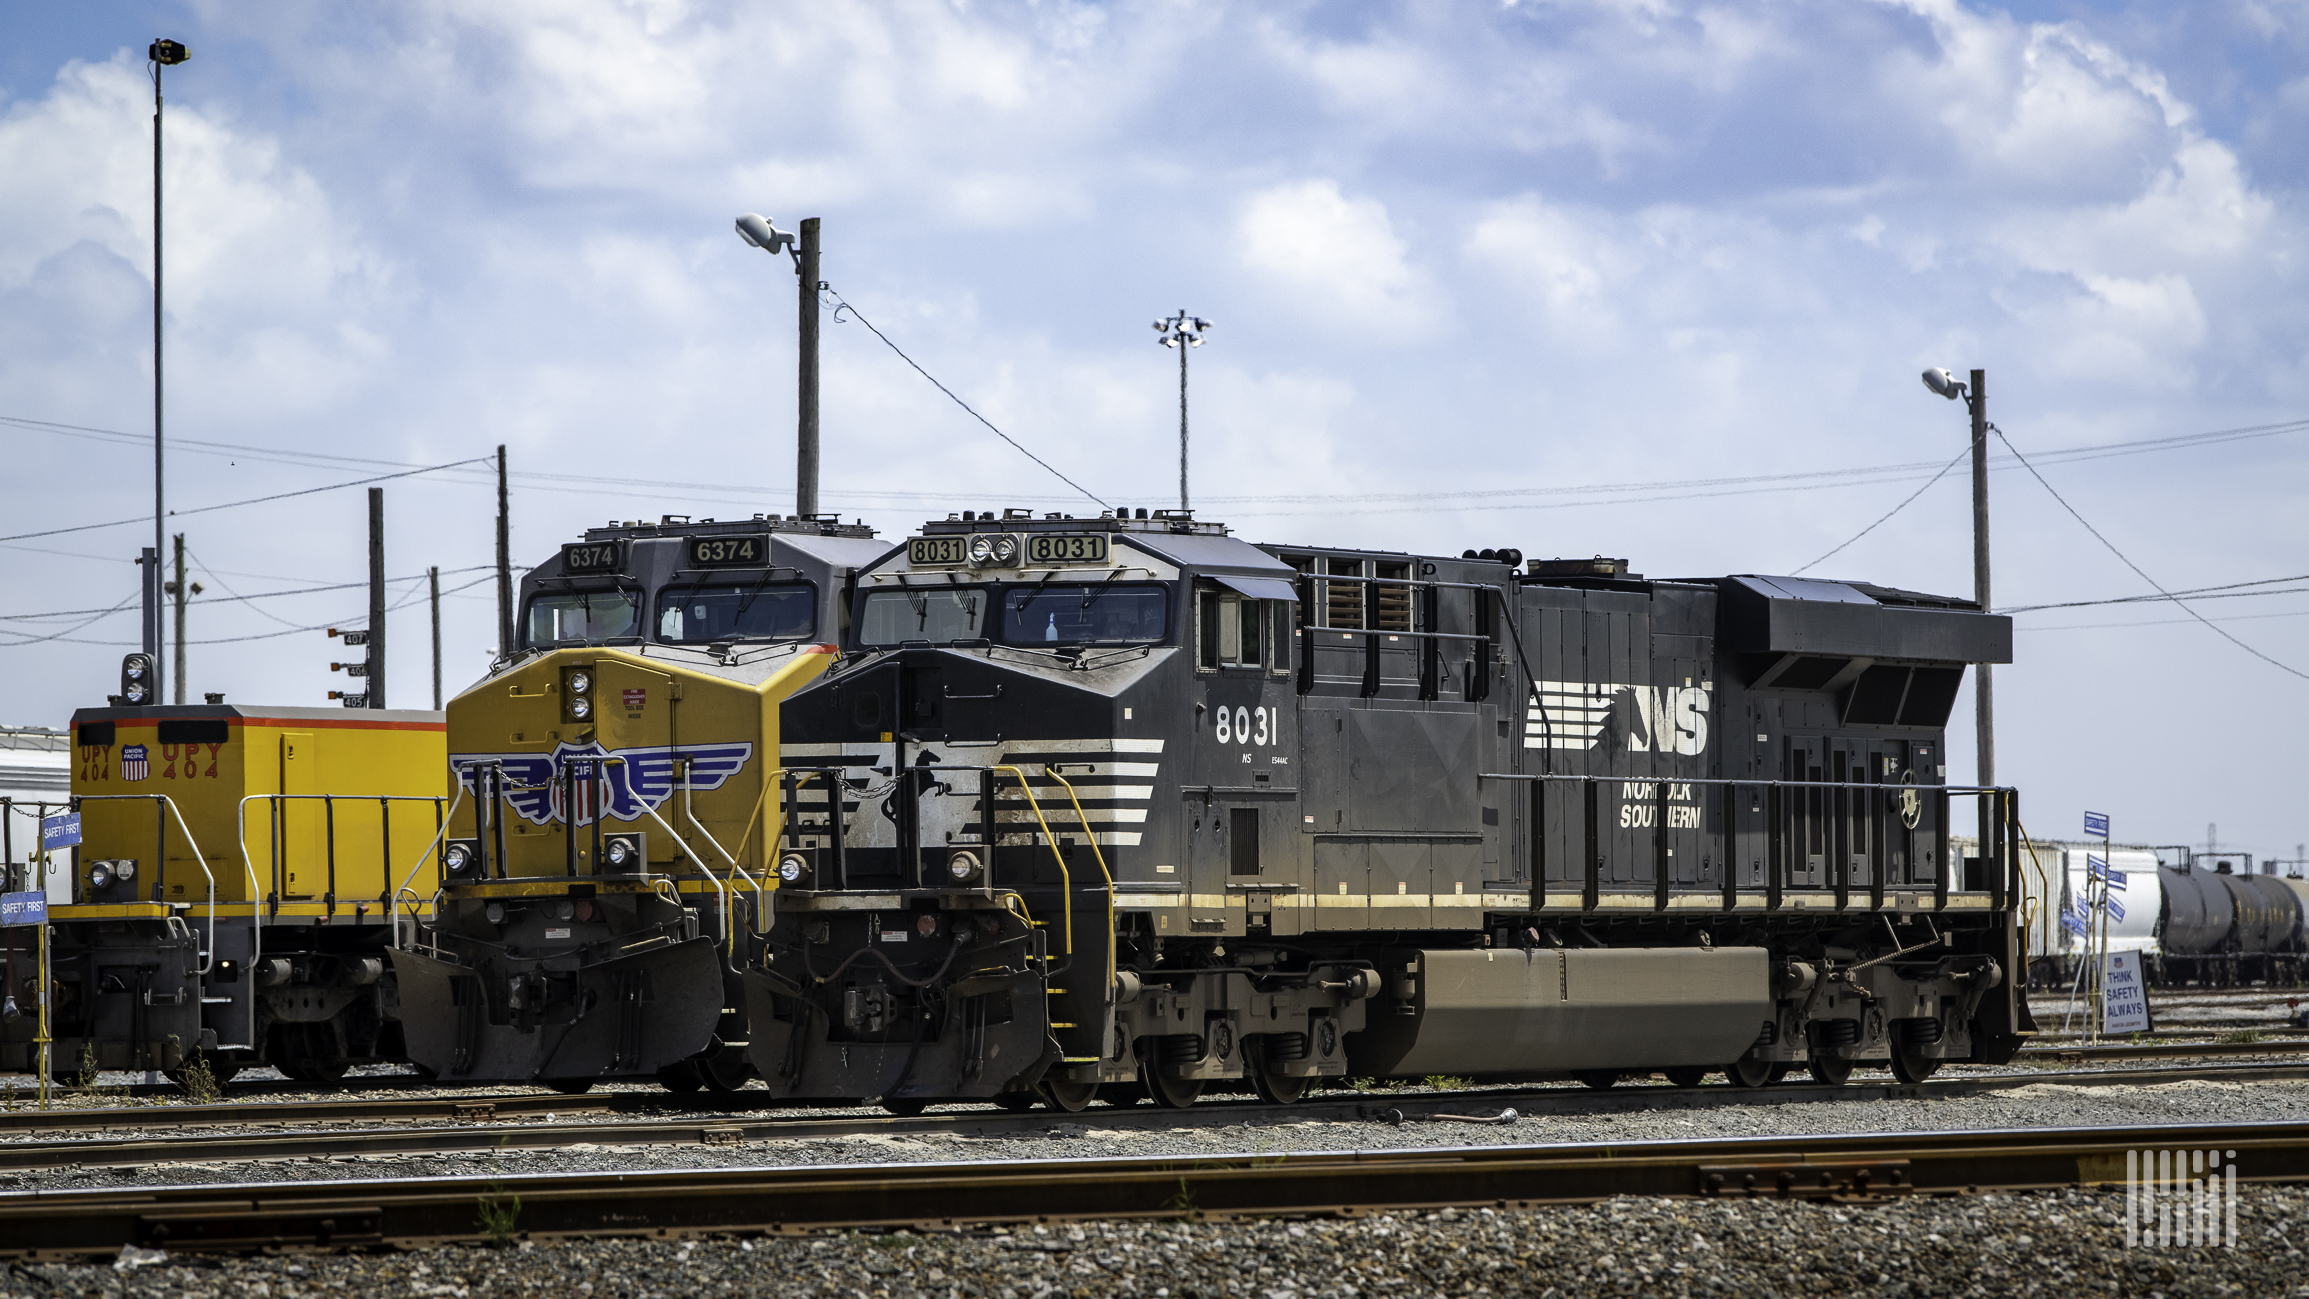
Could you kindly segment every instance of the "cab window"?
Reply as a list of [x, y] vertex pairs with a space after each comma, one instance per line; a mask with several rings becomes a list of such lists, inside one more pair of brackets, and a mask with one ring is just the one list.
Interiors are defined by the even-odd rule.
[[944, 642], [991, 638], [988, 592], [982, 588], [959, 587], [917, 588], [873, 590], [861, 600], [858, 619], [858, 643], [871, 647], [893, 646], [910, 641]]
[[1267, 658], [1268, 601], [1252, 599], [1231, 592], [1205, 588], [1198, 592], [1198, 666], [1205, 670], [1263, 666]]
[[1003, 595], [1002, 640], [1014, 646], [1037, 646], [1061, 644], [1136, 644], [1162, 641], [1166, 631], [1168, 598], [1163, 586], [1143, 585], [1027, 586], [1008, 588]]
[[559, 644], [592, 643], [639, 638], [640, 612], [638, 593], [630, 589], [607, 589], [588, 591], [563, 591], [540, 594], [530, 599], [525, 622], [525, 644], [532, 648], [544, 648]]
[[815, 633], [815, 589], [807, 583], [669, 586], [659, 596], [658, 639], [668, 643], [697, 643], [748, 640], [805, 640]]

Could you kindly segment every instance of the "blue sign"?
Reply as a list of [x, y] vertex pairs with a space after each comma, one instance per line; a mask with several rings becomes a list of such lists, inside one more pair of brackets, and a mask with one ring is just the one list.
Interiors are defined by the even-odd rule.
[[2125, 910], [2120, 900], [2110, 897], [2103, 900], [2104, 906], [2113, 919], [2119, 922], [2125, 921], [2126, 915]]
[[42, 820], [42, 851], [50, 851], [79, 845], [82, 841], [81, 816], [76, 812], [66, 812], [48, 816]]
[[47, 922], [47, 900], [44, 894], [39, 892], [0, 894], [0, 927], [42, 925]]
[[2087, 811], [2084, 816], [2084, 834], [2106, 838], [2111, 834], [2108, 815]]

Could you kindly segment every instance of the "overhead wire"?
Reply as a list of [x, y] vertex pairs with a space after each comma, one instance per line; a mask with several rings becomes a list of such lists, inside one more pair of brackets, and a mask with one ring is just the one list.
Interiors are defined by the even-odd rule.
[[2295, 677], [2309, 680], [2309, 674], [2294, 668], [2249, 645], [2197, 611], [2153, 579], [2076, 510], [2013, 445], [2000, 428], [1991, 422], [1987, 426], [2048, 493], [2099, 542], [2138, 576], [2167, 600], [2215, 633], [2251, 655]]
[[[171, 518], [188, 516], [353, 487], [429, 473], [477, 461], [465, 460], [446, 464], [414, 469], [357, 480], [272, 494], [255, 498], [168, 512]], [[31, 532], [0, 537], [0, 542], [9, 542], [146, 522], [148, 516], [138, 516], [126, 519]]]
[[840, 324], [842, 312], [847, 311], [919, 374], [1002, 440], [1093, 502], [1103, 507], [1106, 503], [1004, 432], [925, 369], [836, 291], [821, 283], [821, 287], [835, 303], [834, 322]]
[[1944, 465], [1922, 486], [1890, 510], [1847, 540], [1794, 571], [1789, 576], [1799, 576], [1860, 540], [1912, 503], [1943, 477], [1971, 452], [1969, 446]]

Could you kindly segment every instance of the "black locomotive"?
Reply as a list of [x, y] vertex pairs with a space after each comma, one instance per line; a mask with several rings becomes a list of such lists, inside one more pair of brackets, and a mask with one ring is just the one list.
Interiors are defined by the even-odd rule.
[[[770, 1089], [800, 1098], [875, 1099], [901, 1112], [947, 1097], [1077, 1109], [1097, 1096], [1183, 1106], [1207, 1087], [1245, 1087], [1287, 1103], [1321, 1076], [1576, 1076], [1601, 1087], [1627, 1072], [1660, 1070], [1687, 1086], [1714, 1070], [1753, 1086], [1801, 1064], [1831, 1083], [1866, 1061], [1918, 1080], [1946, 1060], [2003, 1062], [2033, 1030], [2019, 981], [2013, 791], [1949, 787], [1942, 734], [1966, 664], [2010, 661], [2010, 622], [1965, 602], [1859, 584], [1754, 576], [1647, 581], [1614, 559], [1524, 562], [1514, 550], [1448, 557], [1245, 543], [1181, 510], [1082, 518], [963, 512], [856, 572], [842, 657], [781, 706], [782, 825], [775, 916], [745, 972], [750, 1060]], [[1956, 860], [1948, 849], [1953, 800], [1973, 802], [1987, 850]]]

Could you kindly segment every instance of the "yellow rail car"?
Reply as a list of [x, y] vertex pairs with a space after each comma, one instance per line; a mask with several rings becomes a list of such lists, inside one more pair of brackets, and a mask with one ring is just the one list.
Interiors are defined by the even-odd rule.
[[[421, 886], [400, 912], [428, 912], [449, 785], [444, 716], [440, 712], [248, 707], [220, 704], [80, 709], [72, 720], [72, 798], [83, 832], [67, 863], [71, 901], [52, 905], [51, 1062], [56, 1072], [72, 1074], [91, 1061], [103, 1069], [177, 1070], [197, 1051], [220, 1077], [261, 1062], [304, 1080], [331, 1081], [352, 1065], [404, 1058], [389, 961], [396, 888], [414, 874]], [[38, 1068], [33, 1017], [0, 1024], [0, 1066], [27, 1071]], [[35, 1005], [38, 983], [21, 957], [15, 963], [20, 1004]]]

